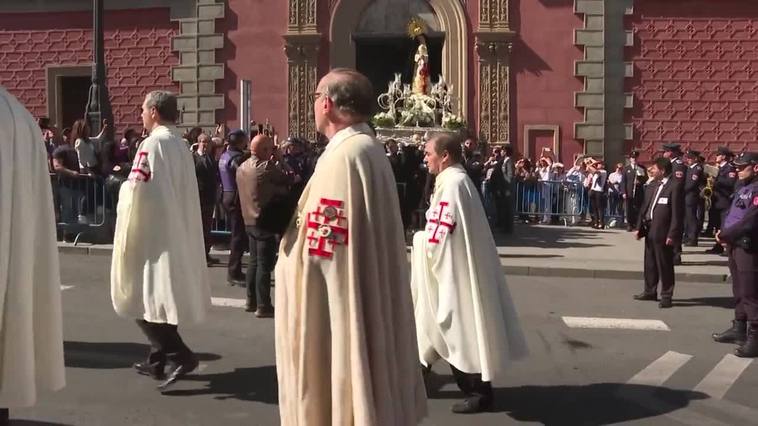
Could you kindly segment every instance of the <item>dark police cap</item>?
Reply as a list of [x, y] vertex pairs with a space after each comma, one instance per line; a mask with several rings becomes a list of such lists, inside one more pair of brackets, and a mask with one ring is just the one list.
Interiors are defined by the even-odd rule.
[[687, 157], [694, 158], [696, 159], [700, 157], [701, 153], [699, 151], [693, 150], [688, 150], [686, 154]]
[[667, 143], [662, 145], [663, 151], [678, 152], [679, 152], [681, 148], [679, 144], [673, 143]]
[[247, 137], [247, 134], [241, 129], [233, 129], [228, 135], [228, 140], [231, 142], [235, 142], [239, 140], [244, 137]]
[[732, 156], [733, 154], [727, 147], [723, 146], [717, 148], [717, 154], [727, 156]]
[[639, 151], [635, 150], [632, 150], [629, 155], [629, 158], [638, 158], [639, 156]]
[[753, 165], [758, 164], [758, 153], [752, 152], [745, 152], [735, 159], [734, 163], [736, 166], [740, 166]]

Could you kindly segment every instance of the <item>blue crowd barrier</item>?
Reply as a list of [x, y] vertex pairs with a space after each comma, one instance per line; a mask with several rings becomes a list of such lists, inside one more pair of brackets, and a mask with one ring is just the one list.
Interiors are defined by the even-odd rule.
[[58, 231], [65, 236], [74, 236], [74, 243], [78, 244], [82, 236], [89, 233], [94, 234], [107, 233], [111, 230], [115, 217], [115, 194], [109, 193], [105, 182], [101, 177], [90, 175], [80, 175], [76, 177], [65, 176], [54, 173], [50, 173], [51, 184], [53, 195], [55, 219]]
[[[577, 225], [590, 215], [591, 203], [588, 190], [579, 182], [563, 181], [552, 181], [520, 180], [515, 182], [513, 193], [514, 213], [518, 217], [535, 220], [544, 223], [552, 223], [556, 219], [567, 225]], [[616, 194], [612, 193], [605, 196], [605, 220], [607, 224], [615, 220], [619, 226], [623, 220], [623, 200]]]

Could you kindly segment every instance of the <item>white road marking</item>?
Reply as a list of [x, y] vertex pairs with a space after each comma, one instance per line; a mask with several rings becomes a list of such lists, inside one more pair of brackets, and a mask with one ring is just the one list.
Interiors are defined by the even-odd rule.
[[673, 351], [668, 351], [662, 356], [650, 364], [630, 379], [627, 384], [655, 386], [660, 386], [666, 381], [680, 368], [692, 358], [692, 355], [678, 353]]
[[74, 287], [73, 285], [61, 285], [61, 290], [63, 291], [68, 290]]
[[573, 328], [604, 329], [618, 329], [641, 330], [664, 331], [670, 331], [670, 329], [664, 322], [659, 320], [639, 319], [606, 318], [590, 317], [579, 317], [565, 316], [561, 318], [568, 327]]
[[722, 359], [706, 376], [694, 389], [694, 391], [704, 393], [713, 398], [722, 399], [727, 392], [753, 360], [750, 358], [740, 358], [731, 354], [726, 354]]
[[208, 366], [208, 364], [204, 363], [199, 363], [198, 367], [196, 371], [198, 373], [200, 373], [204, 371]]
[[244, 299], [222, 298], [220, 297], [212, 297], [211, 300], [213, 305], [216, 306], [227, 307], [242, 308], [246, 307], [246, 300]]

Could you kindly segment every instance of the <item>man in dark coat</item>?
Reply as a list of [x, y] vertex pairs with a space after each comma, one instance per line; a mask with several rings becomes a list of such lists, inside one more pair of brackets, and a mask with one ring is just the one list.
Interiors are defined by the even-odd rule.
[[645, 197], [637, 224], [636, 239], [645, 238], [644, 272], [645, 286], [643, 292], [633, 297], [637, 300], [658, 300], [657, 291], [659, 280], [661, 285], [659, 308], [671, 308], [675, 283], [674, 264], [674, 249], [680, 242], [682, 234], [682, 225], [683, 207], [682, 192], [672, 176], [672, 163], [666, 158], [658, 158], [650, 168], [651, 174], [654, 180], [646, 188]]
[[644, 185], [647, 180], [647, 175], [646, 168], [637, 161], [639, 155], [639, 151], [632, 151], [629, 156], [629, 162], [623, 169], [621, 189], [621, 195], [624, 202], [625, 215], [627, 223], [627, 231], [632, 231], [636, 225], [640, 208], [644, 198]]
[[[727, 147], [719, 147], [717, 153], [716, 160], [719, 170], [718, 174], [714, 182], [711, 206], [709, 213], [708, 233], [720, 230], [722, 225], [723, 220], [730, 205], [731, 199], [737, 179], [737, 173], [731, 161], [733, 154]], [[709, 254], [721, 254], [724, 250], [720, 244], [716, 243], [712, 248], [705, 252]]]
[[704, 200], [701, 196], [701, 192], [706, 183], [706, 179], [703, 167], [699, 162], [700, 154], [698, 151], [689, 150], [686, 155], [687, 167], [684, 185], [685, 213], [683, 245], [697, 247], [701, 223], [700, 219], [704, 206]]

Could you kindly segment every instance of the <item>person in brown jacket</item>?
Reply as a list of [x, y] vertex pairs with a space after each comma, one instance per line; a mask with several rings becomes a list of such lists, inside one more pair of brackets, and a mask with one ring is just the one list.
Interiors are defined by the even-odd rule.
[[263, 318], [273, 317], [274, 313], [270, 295], [270, 286], [271, 276], [274, 266], [277, 247], [276, 235], [278, 231], [270, 218], [274, 216], [282, 217], [287, 212], [273, 211], [286, 204], [278, 201], [286, 197], [293, 180], [282, 168], [287, 166], [279, 161], [272, 139], [259, 133], [251, 142], [251, 156], [238, 168], [236, 176], [242, 214], [249, 240], [250, 254], [250, 262], [246, 273], [247, 303], [246, 311], [255, 313], [256, 317]]

